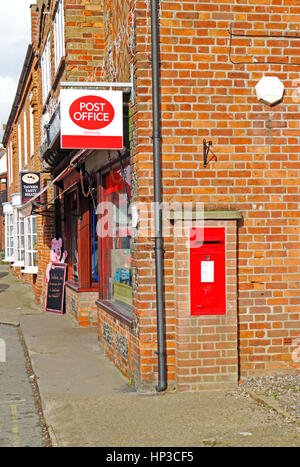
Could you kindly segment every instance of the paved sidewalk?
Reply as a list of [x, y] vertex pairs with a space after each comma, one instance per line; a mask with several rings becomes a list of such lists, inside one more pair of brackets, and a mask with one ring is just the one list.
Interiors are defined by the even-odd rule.
[[129, 385], [127, 381], [105, 356], [98, 342], [95, 329], [75, 327], [68, 317], [44, 312], [41, 307], [34, 304], [30, 288], [9, 274], [7, 266], [0, 266], [0, 323], [19, 324], [23, 334], [39, 389], [44, 415], [48, 426], [53, 446], [151, 447], [244, 446], [300, 446], [300, 437], [295, 424], [287, 424], [284, 419], [275, 413], [267, 411], [251, 398], [240, 397], [227, 392], [218, 391], [195, 393], [181, 393], [147, 394], [135, 392]]

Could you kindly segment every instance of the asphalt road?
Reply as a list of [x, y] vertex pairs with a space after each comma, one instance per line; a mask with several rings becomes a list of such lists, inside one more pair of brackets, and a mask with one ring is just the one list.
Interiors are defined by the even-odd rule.
[[30, 382], [26, 367], [26, 360], [24, 354], [23, 347], [19, 336], [18, 329], [12, 326], [0, 325], [0, 447], [39, 447], [43, 446], [42, 428], [40, 424], [40, 420], [33, 393], [32, 385]]

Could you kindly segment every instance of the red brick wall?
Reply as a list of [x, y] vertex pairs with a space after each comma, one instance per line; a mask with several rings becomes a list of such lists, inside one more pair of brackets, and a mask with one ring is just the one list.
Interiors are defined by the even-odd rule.
[[[297, 93], [299, 70], [299, 39], [281, 36], [297, 35], [300, 11], [300, 6], [290, 0], [246, 0], [239, 2], [216, 0], [208, 2], [185, 0], [170, 2], [162, 0], [160, 10], [162, 157], [162, 177], [165, 202], [202, 202], [206, 210], [240, 210], [244, 217], [237, 230], [237, 283], [239, 374], [243, 376], [290, 370], [295, 371], [291, 345], [286, 345], [285, 339], [299, 336], [299, 175], [299, 117]], [[106, 0], [102, 3], [93, 1], [65, 0], [67, 57], [61, 79], [91, 81], [95, 79], [125, 81], [130, 80], [130, 65], [134, 70], [134, 88], [135, 102], [132, 108], [131, 142], [132, 146], [132, 201], [150, 203], [153, 199], [153, 176], [150, 0]], [[139, 230], [133, 246], [134, 290], [133, 329], [104, 312], [99, 314], [99, 333], [101, 338], [105, 327], [107, 340], [118, 344], [120, 356], [114, 344], [107, 347], [112, 359], [142, 386], [155, 386], [157, 377], [157, 350], [155, 280], [153, 234], [143, 236]], [[204, 382], [203, 375], [196, 381], [187, 381], [197, 366], [190, 365], [188, 377], [180, 366], [181, 352], [185, 352], [178, 340], [184, 331], [178, 315], [178, 278], [183, 271], [177, 268], [176, 243], [172, 230], [164, 241], [165, 259], [164, 265], [168, 378], [170, 386], [197, 389]], [[264, 74], [278, 76], [286, 87], [283, 102], [271, 108], [257, 100], [255, 86]], [[41, 243], [42, 269], [46, 266], [53, 226], [42, 220], [40, 227], [46, 250]], [[208, 167], [203, 167], [202, 143], [204, 138], [213, 142]], [[268, 35], [277, 37], [232, 37], [232, 56], [230, 56], [230, 26], [234, 33]], [[206, 357], [198, 339], [199, 346], [195, 351], [202, 366]], [[221, 323], [213, 324], [215, 335], [224, 335]], [[43, 30], [45, 40], [51, 19], [47, 16]], [[60, 92], [57, 86], [50, 95], [54, 102]], [[135, 23], [134, 38], [130, 29], [132, 17]], [[194, 335], [194, 322], [190, 321], [190, 336]], [[237, 374], [228, 370], [229, 363], [223, 376]], [[13, 151], [17, 154], [17, 143], [15, 134]], [[55, 5], [54, 0], [49, 7], [53, 13]], [[118, 338], [109, 338], [118, 331]], [[42, 116], [39, 103], [36, 110]], [[220, 382], [214, 373], [214, 383]]]
[[104, 26], [102, 2], [91, 0], [87, 0], [83, 2], [80, 0], [65, 0], [65, 33], [66, 55], [66, 72], [65, 77], [67, 81], [96, 81], [96, 77], [99, 76], [99, 70], [102, 64], [104, 50]]
[[[233, 61], [249, 61], [249, 55], [255, 55], [251, 64], [232, 64], [229, 57], [229, 31], [231, 22], [235, 32], [285, 35], [297, 33], [300, 6], [290, 1], [247, 1], [236, 3], [216, 0], [212, 2], [163, 1], [160, 25], [161, 61], [162, 171], [165, 202], [203, 202], [206, 209], [242, 210], [244, 220], [238, 231], [239, 357], [241, 375], [293, 369], [294, 365], [291, 359], [292, 348], [284, 344], [284, 338], [299, 336], [299, 174], [299, 126], [297, 120], [299, 103], [294, 100], [300, 66], [289, 64], [300, 62], [298, 39], [267, 38], [240, 38], [233, 41]], [[134, 154], [138, 200], [150, 200], [152, 193], [152, 155], [151, 70], [147, 2], [137, 2], [136, 25], [136, 102], [134, 117], [136, 136]], [[153, 254], [148, 240], [140, 240], [138, 248], [144, 254], [135, 256], [139, 277], [139, 291], [137, 295], [138, 314], [151, 325], [155, 336], [155, 308]], [[263, 74], [279, 76], [286, 88], [283, 102], [271, 108], [257, 101], [255, 86]], [[174, 304], [173, 247], [166, 240], [165, 277], [167, 328], [171, 327]], [[212, 140], [215, 157], [203, 168], [202, 140]], [[147, 374], [153, 374], [156, 348], [153, 344], [152, 368], [147, 368]], [[258, 64], [259, 61], [275, 60], [283, 64]]]
[[66, 313], [71, 319], [75, 324], [82, 326], [97, 326], [97, 308], [95, 303], [98, 298], [98, 291], [91, 291], [85, 292], [73, 290], [68, 284], [65, 289], [65, 305]]

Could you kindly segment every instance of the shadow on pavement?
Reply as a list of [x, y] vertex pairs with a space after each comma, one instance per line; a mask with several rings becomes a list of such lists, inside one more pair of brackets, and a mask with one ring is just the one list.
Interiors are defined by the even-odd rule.
[[0, 284], [0, 293], [6, 291], [10, 286], [7, 284]]

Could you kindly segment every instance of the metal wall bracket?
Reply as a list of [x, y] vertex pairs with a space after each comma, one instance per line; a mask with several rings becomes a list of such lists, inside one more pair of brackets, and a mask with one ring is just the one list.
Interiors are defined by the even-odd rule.
[[208, 154], [210, 150], [210, 149], [213, 144], [211, 140], [207, 143], [206, 139], [204, 139], [203, 142], [203, 161], [204, 167], [206, 167], [208, 163]]

